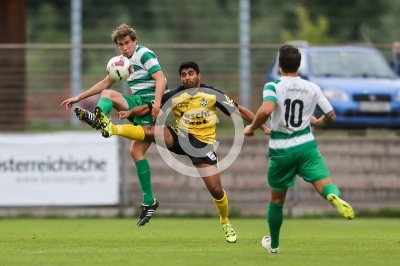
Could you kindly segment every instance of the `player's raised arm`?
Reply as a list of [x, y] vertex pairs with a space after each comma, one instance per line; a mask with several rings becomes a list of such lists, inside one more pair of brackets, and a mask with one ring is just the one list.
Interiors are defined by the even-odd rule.
[[148, 105], [149, 104], [147, 104], [143, 105], [137, 106], [127, 111], [122, 111], [118, 112], [119, 121], [120, 120], [133, 116], [140, 117], [146, 115], [150, 113], [150, 109]]
[[[252, 123], [253, 122], [255, 118], [255, 114], [246, 108], [242, 106], [238, 105], [238, 107], [236, 111], [234, 112], [236, 113], [242, 117], [242, 119], [250, 123]], [[271, 131], [265, 124], [260, 125], [260, 129], [262, 129], [266, 135], [270, 135]]]
[[[229, 116], [233, 113], [237, 113], [236, 114], [241, 116], [243, 120], [244, 120], [250, 123], [253, 123], [255, 116], [252, 112], [244, 107], [239, 105], [235, 101], [225, 94], [218, 90], [214, 89], [215, 91], [220, 92], [216, 94], [217, 96], [217, 107], [224, 113]], [[270, 135], [270, 129], [265, 126], [263, 122], [262, 124], [261, 124], [257, 127], [263, 130], [266, 135]]]
[[76, 96], [63, 101], [60, 105], [65, 105], [66, 110], [70, 109], [74, 103], [77, 103], [84, 99], [94, 95], [96, 95], [102, 92], [103, 90], [108, 89], [113, 85], [115, 81], [111, 79], [109, 75], [108, 74], [105, 78], [94, 85], [91, 88]]
[[275, 108], [276, 104], [272, 101], [265, 101], [261, 106], [257, 112], [253, 121], [251, 124], [245, 127], [244, 134], [249, 137], [254, 135], [254, 130], [255, 130], [265, 124], [268, 119]]

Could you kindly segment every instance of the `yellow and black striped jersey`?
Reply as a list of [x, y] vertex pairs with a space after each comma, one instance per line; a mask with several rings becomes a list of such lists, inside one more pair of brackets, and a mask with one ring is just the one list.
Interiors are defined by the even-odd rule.
[[180, 130], [184, 130], [192, 135], [199, 140], [205, 143], [214, 143], [216, 138], [217, 108], [221, 110], [225, 115], [230, 116], [237, 108], [237, 103], [222, 92], [210, 86], [203, 84], [201, 84], [199, 89], [194, 94], [190, 94], [191, 89], [187, 91], [182, 85], [175, 90], [165, 93], [161, 101], [163, 109], [170, 107], [176, 118], [176, 124]]

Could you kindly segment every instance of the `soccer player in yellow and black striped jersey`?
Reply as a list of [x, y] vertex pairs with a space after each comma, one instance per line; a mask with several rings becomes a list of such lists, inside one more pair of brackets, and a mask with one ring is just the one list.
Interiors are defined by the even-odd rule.
[[[239, 115], [251, 124], [255, 116], [252, 112], [238, 104], [222, 92], [212, 87], [200, 83], [201, 77], [199, 67], [195, 62], [189, 61], [181, 64], [179, 70], [182, 86], [173, 91], [165, 93], [161, 101], [163, 109], [170, 107], [176, 118], [176, 126], [163, 126], [143, 127], [130, 124], [118, 125], [113, 125], [110, 120], [103, 114], [102, 110], [95, 110], [96, 118], [96, 123], [101, 128], [102, 136], [107, 137], [117, 135], [136, 140], [148, 140], [155, 141], [159, 135], [156, 131], [161, 129], [163, 135], [166, 148], [179, 155], [187, 155], [199, 171], [212, 197], [220, 218], [220, 222], [228, 243], [235, 243], [237, 239], [236, 234], [228, 220], [229, 207], [226, 192], [222, 188], [219, 171], [214, 170], [218, 167], [218, 159], [213, 148], [216, 138], [217, 108], [229, 117], [233, 112]], [[123, 119], [132, 116], [142, 116], [150, 112], [152, 108], [152, 103], [146, 105], [138, 106], [128, 111], [119, 111], [119, 118]], [[263, 124], [260, 128], [269, 136], [270, 130]], [[214, 171], [210, 171], [210, 165], [216, 167], [211, 167]]]

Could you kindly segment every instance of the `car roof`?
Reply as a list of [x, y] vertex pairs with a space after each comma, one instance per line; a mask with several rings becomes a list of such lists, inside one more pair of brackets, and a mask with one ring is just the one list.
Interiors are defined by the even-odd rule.
[[297, 48], [301, 51], [305, 51], [307, 50], [311, 52], [315, 52], [334, 51], [342, 51], [361, 52], [376, 52], [377, 50], [376, 48], [367, 46], [358, 46], [348, 45], [345, 45], [341, 46], [315, 46], [299, 47]]

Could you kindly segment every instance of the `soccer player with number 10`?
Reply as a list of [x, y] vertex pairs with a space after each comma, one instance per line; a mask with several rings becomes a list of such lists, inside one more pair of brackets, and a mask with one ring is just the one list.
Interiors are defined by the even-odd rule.
[[[311, 126], [318, 127], [323, 127], [334, 121], [336, 115], [331, 105], [323, 95], [320, 88], [315, 84], [296, 76], [302, 58], [298, 49], [291, 45], [283, 45], [279, 52], [279, 66], [282, 77], [276, 81], [267, 83], [263, 90], [263, 103], [259, 109], [251, 125], [246, 126], [244, 134], [249, 137], [254, 136], [254, 131], [271, 118], [271, 133], [269, 143], [269, 154], [270, 158], [268, 170], [268, 184], [270, 192], [270, 201], [267, 213], [267, 219], [269, 227], [270, 235], [262, 238], [262, 246], [272, 253], [279, 253], [279, 240], [280, 230], [283, 220], [283, 208], [288, 188], [294, 185], [296, 176], [302, 177], [306, 182], [311, 183], [319, 194], [336, 208], [343, 217], [349, 220], [354, 219], [354, 213], [352, 207], [340, 198], [340, 191], [330, 178], [330, 174], [319, 150], [311, 130]], [[313, 114], [317, 107], [324, 115], [317, 119]]]

